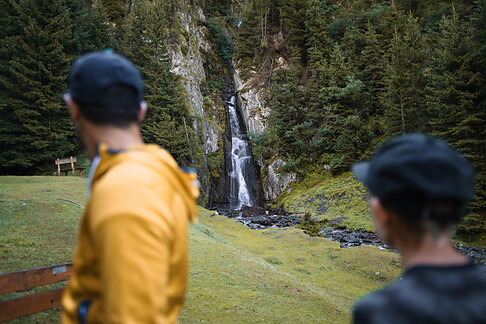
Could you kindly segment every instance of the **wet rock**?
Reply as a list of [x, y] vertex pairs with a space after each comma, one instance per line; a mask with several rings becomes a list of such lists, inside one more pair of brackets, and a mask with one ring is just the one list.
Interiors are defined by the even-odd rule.
[[260, 215], [267, 214], [265, 208], [261, 207], [253, 206], [242, 206], [241, 211], [242, 215], [240, 216], [245, 217], [250, 217]]
[[324, 227], [326, 228], [322, 228], [319, 233], [321, 236], [325, 236], [328, 235], [334, 231], [334, 228], [330, 227]]
[[268, 207], [264, 208], [260, 207], [253, 207], [243, 206], [241, 210], [220, 210], [219, 213], [227, 217], [236, 219], [245, 225], [253, 229], [278, 228], [294, 226], [300, 224], [300, 216], [289, 214], [284, 209], [277, 209]]
[[[232, 218], [237, 219], [245, 225], [253, 229], [258, 230], [268, 228], [275, 228], [290, 227], [298, 225], [301, 221], [301, 217], [296, 215], [290, 214], [281, 209], [263, 208], [258, 208], [248, 207], [246, 211], [247, 216], [243, 218], [243, 211], [227, 210], [219, 210], [219, 214]], [[342, 225], [335, 227], [324, 227], [319, 231], [319, 235], [326, 238], [339, 243], [341, 248], [349, 248], [364, 245], [378, 246], [381, 250], [387, 249], [397, 253], [399, 252], [383, 242], [375, 232], [356, 231], [349, 229]], [[471, 247], [459, 244], [455, 246], [461, 253], [471, 258], [474, 262], [486, 265], [486, 248]], [[241, 209], [245, 210], [245, 206]]]
[[343, 221], [347, 219], [347, 217], [341, 216], [343, 217], [338, 217], [333, 219], [328, 223], [331, 225], [338, 225], [342, 224]]
[[474, 261], [474, 262], [481, 263], [486, 266], [486, 248], [475, 247], [465, 246], [462, 244], [457, 244], [456, 247], [462, 254], [468, 257]]

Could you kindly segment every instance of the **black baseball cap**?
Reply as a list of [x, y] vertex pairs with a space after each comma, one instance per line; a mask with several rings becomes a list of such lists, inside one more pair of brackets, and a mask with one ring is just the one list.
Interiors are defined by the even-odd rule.
[[352, 170], [356, 177], [366, 185], [372, 194], [378, 197], [382, 203], [398, 212], [402, 210], [411, 217], [429, 214], [423, 212], [429, 202], [449, 200], [457, 202], [458, 209], [450, 218], [458, 218], [459, 209], [463, 208], [474, 196], [474, 172], [469, 162], [458, 152], [442, 140], [422, 134], [415, 133], [397, 136], [384, 143], [377, 151], [370, 161], [354, 163]]
[[68, 80], [69, 88], [68, 93], [75, 101], [94, 104], [104, 103], [107, 98], [104, 94], [105, 90], [112, 86], [119, 85], [126, 86], [132, 88], [136, 95], [135, 98], [136, 102], [131, 104], [139, 105], [143, 99], [144, 85], [141, 73], [137, 67], [132, 62], [120, 55], [116, 54], [111, 51], [100, 51], [98, 52], [92, 52], [81, 56], [75, 60], [71, 67]]

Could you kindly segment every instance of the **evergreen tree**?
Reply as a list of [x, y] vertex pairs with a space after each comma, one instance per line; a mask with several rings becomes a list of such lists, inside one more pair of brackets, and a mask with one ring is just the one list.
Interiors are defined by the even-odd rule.
[[306, 18], [307, 44], [307, 54], [310, 67], [314, 70], [320, 69], [329, 58], [330, 50], [330, 42], [327, 29], [327, 18], [325, 12], [326, 9], [322, 1], [314, 0], [310, 0], [306, 14]]
[[323, 103], [323, 115], [325, 119], [322, 123], [318, 133], [325, 135], [325, 142], [324, 156], [328, 157], [331, 167], [335, 171], [339, 171], [346, 170], [352, 162], [361, 159], [370, 140], [370, 135], [365, 122], [366, 117], [363, 113], [364, 105], [363, 96], [364, 84], [353, 72], [354, 68], [347, 58], [338, 44], [333, 49], [325, 77], [328, 81], [323, 84], [320, 94], [320, 98]]
[[71, 47], [66, 49], [71, 54], [76, 56], [91, 51], [100, 50], [113, 46], [112, 34], [114, 34], [113, 25], [108, 23], [108, 19], [101, 0], [65, 0], [66, 5], [69, 9], [70, 14], [70, 18], [72, 22], [72, 43]]
[[259, 43], [259, 39], [257, 31], [258, 26], [258, 22], [257, 17], [255, 14], [254, 5], [254, 1], [250, 0], [245, 5], [243, 8], [242, 20], [238, 30], [236, 45], [235, 57], [238, 61], [238, 59], [245, 59], [247, 65], [251, 64], [253, 59], [256, 54], [256, 50], [259, 48], [254, 45]]
[[6, 6], [7, 11], [1, 16], [12, 24], [4, 33], [6, 37], [2, 41], [3, 49], [1, 53], [2, 75], [0, 82], [0, 92], [2, 105], [0, 115], [0, 173], [23, 174], [33, 174], [51, 167], [54, 159], [75, 153], [78, 148], [73, 129], [67, 110], [59, 97], [66, 88], [66, 78], [72, 57], [64, 51], [71, 46], [71, 24], [69, 13], [62, 0], [55, 0], [47, 2], [40, 2], [33, 0], [18, 0], [9, 2]]
[[[115, 24], [120, 25], [122, 24], [127, 13], [129, 8], [127, 1], [128, 0], [101, 0], [104, 8], [106, 11], [107, 16], [110, 21]], [[133, 2], [133, 0], [130, 0], [130, 6]]]
[[303, 103], [303, 97], [301, 92], [298, 88], [298, 78], [294, 71], [282, 70], [273, 76], [272, 81], [272, 96], [270, 100], [270, 104], [272, 108], [272, 113], [269, 124], [275, 134], [276, 144], [281, 152], [285, 152], [287, 158], [294, 157], [305, 156], [308, 148], [309, 122], [306, 115], [307, 111]]
[[[477, 209], [484, 211], [486, 208], [486, 145], [485, 141], [486, 137], [486, 83], [486, 0], [479, 0], [475, 2], [476, 7], [472, 19], [472, 29], [474, 33], [472, 37], [472, 44], [469, 48], [474, 51], [474, 58], [471, 62], [471, 68], [473, 72], [479, 73], [478, 88], [475, 103], [477, 117], [481, 119], [481, 122], [475, 130], [476, 136], [474, 148], [476, 157], [474, 162], [476, 167], [477, 177]], [[477, 141], [482, 139], [482, 145]], [[483, 224], [486, 224], [486, 220], [483, 218]], [[484, 132], [480, 133], [481, 129]]]
[[176, 159], [181, 164], [188, 165], [192, 163], [190, 139], [195, 146], [198, 141], [191, 140], [192, 136], [191, 128], [186, 125], [191, 125], [192, 121], [188, 113], [188, 107], [182, 95], [182, 90], [173, 73], [170, 72], [171, 62], [167, 47], [168, 33], [166, 16], [163, 10], [163, 1], [159, 0], [153, 1], [144, 0], [135, 2], [132, 12], [129, 16], [122, 41], [124, 54], [130, 58], [138, 65], [142, 72], [146, 86], [145, 99], [149, 107], [144, 121], [141, 126], [143, 138], [146, 142], [158, 144], [167, 149]]
[[363, 104], [364, 108], [361, 113], [361, 116], [368, 119], [368, 126], [374, 137], [372, 141], [374, 147], [384, 140], [383, 114], [384, 110], [381, 100], [386, 89], [384, 78], [385, 78], [385, 70], [387, 62], [384, 56], [384, 52], [383, 48], [386, 43], [381, 36], [376, 31], [374, 27], [369, 20], [363, 35], [365, 46], [359, 57], [358, 65], [357, 69], [361, 78], [364, 83]]
[[424, 72], [426, 64], [425, 40], [419, 26], [417, 18], [409, 14], [404, 25], [403, 32], [395, 25], [395, 33], [389, 53], [390, 59], [386, 75], [387, 89], [383, 99], [383, 104], [386, 109], [387, 125], [387, 129], [388, 135], [394, 135], [400, 133], [419, 131], [426, 131], [425, 108], [425, 77]]
[[[486, 115], [483, 107], [478, 103], [478, 95], [484, 82], [479, 72], [473, 71], [473, 63], [477, 59], [476, 52], [470, 47], [474, 40], [469, 31], [470, 27], [467, 22], [459, 20], [454, 10], [452, 16], [444, 16], [440, 24], [436, 50], [432, 60], [432, 66], [429, 84], [427, 101], [431, 116], [430, 120], [432, 132], [437, 135], [447, 140], [469, 158], [475, 165], [476, 169], [480, 172], [486, 170], [485, 152], [486, 144]], [[478, 179], [478, 199], [475, 204], [485, 205], [483, 181], [481, 174]]]
[[286, 41], [290, 47], [291, 56], [291, 60], [297, 64], [307, 62], [307, 32], [305, 26], [307, 7], [307, 0], [292, 0], [280, 2], [280, 19]]
[[251, 0], [244, 3], [243, 9], [241, 25], [239, 26], [236, 44], [235, 59], [242, 59], [239, 65], [242, 66], [249, 66], [254, 59], [258, 59], [268, 54], [269, 47], [271, 42], [270, 38], [272, 30], [272, 23], [278, 20], [274, 11], [275, 6], [272, 0]]

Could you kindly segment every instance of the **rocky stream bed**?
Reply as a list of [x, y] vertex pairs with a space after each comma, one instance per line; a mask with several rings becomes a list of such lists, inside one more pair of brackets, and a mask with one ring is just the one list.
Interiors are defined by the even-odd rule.
[[[282, 209], [251, 207], [243, 206], [242, 210], [233, 210], [222, 207], [215, 210], [215, 214], [219, 214], [239, 221], [245, 225], [255, 230], [259, 230], [269, 228], [277, 228], [292, 227], [301, 224], [302, 214], [295, 214], [289, 213]], [[364, 245], [371, 245], [379, 247], [381, 249], [388, 249], [394, 252], [399, 253], [383, 242], [376, 233], [348, 229], [342, 223], [345, 217], [338, 217], [326, 223], [320, 230], [318, 235], [339, 243], [341, 248], [349, 248]], [[456, 248], [462, 253], [478, 263], [486, 264], [486, 248], [467, 246], [460, 244], [456, 244]]]

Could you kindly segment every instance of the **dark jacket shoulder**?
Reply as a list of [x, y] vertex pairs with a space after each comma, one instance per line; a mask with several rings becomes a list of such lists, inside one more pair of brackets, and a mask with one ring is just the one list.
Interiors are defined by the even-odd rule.
[[486, 323], [486, 273], [484, 267], [472, 264], [443, 267], [433, 266], [419, 266], [407, 270], [402, 277], [387, 287], [381, 290], [366, 296], [358, 302], [353, 311], [353, 317], [354, 323], [412, 323], [416, 324], [423, 323]]

